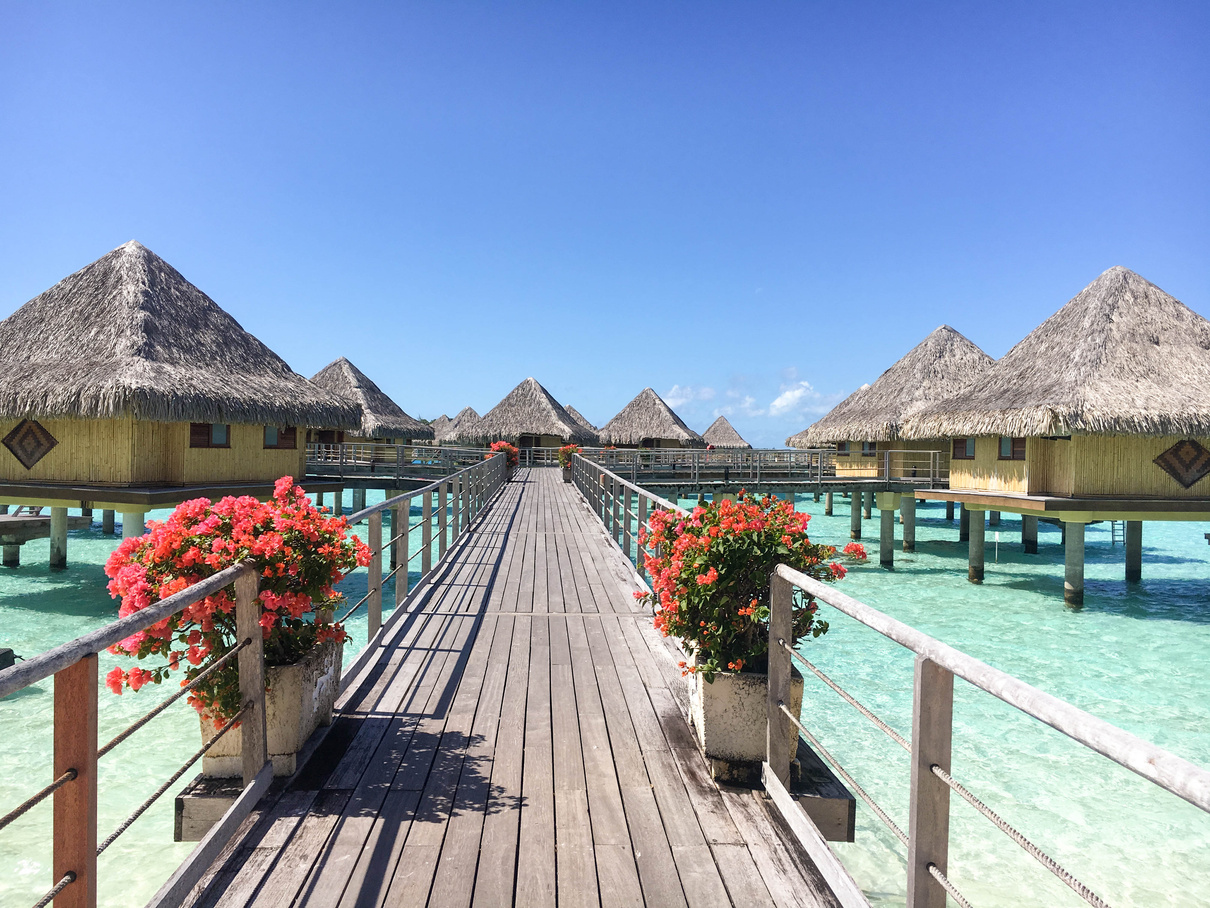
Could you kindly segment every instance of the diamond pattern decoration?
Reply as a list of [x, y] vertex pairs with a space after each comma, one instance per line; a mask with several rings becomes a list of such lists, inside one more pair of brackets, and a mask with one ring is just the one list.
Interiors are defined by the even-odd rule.
[[1210, 473], [1210, 452], [1194, 439], [1185, 439], [1178, 442], [1153, 460], [1159, 466], [1185, 488], [1189, 488]]
[[28, 470], [49, 453], [58, 443], [47, 429], [34, 420], [24, 419], [4, 437], [3, 444], [23, 465]]

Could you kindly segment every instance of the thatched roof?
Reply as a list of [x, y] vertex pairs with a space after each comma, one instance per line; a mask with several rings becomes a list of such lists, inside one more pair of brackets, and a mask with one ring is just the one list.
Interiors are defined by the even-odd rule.
[[931, 332], [924, 340], [888, 369], [872, 384], [857, 390], [805, 431], [786, 439], [787, 446], [806, 448], [839, 441], [891, 441], [900, 438], [903, 421], [924, 407], [950, 396], [967, 386], [990, 367], [993, 360], [969, 340], [949, 326], [944, 325]]
[[531, 377], [524, 380], [480, 420], [474, 431], [474, 440], [485, 441], [518, 439], [521, 435], [544, 435], [555, 436], [565, 441], [586, 444], [596, 443], [596, 435], [576, 422], [542, 385]]
[[372, 438], [384, 438], [433, 439], [435, 434], [433, 429], [408, 415], [371, 380], [345, 357], [340, 357], [311, 378], [312, 383], [359, 407], [361, 414], [360, 436]]
[[439, 439], [441, 435], [447, 428], [452, 421], [447, 414], [442, 414], [438, 417], [430, 422], [430, 427], [434, 433], [434, 437]]
[[706, 443], [717, 448], [751, 448], [752, 446], [741, 437], [724, 415], [720, 415], [702, 435]]
[[578, 424], [594, 433], [599, 431], [597, 427], [591, 423], [578, 411], [572, 405], [565, 405], [564, 408], [566, 411]]
[[1104, 272], [960, 393], [916, 413], [905, 425], [905, 438], [921, 438], [988, 435], [1023, 436], [1061, 436], [1073, 434], [1210, 435], [1210, 323], [1158, 287], [1120, 265]]
[[479, 440], [475, 430], [481, 418], [473, 408], [468, 406], [459, 411], [452, 420], [448, 419], [446, 425], [437, 432], [436, 439], [439, 444], [454, 444], [460, 441], [467, 441], [474, 442]]
[[308, 382], [161, 258], [133, 240], [68, 277], [30, 301], [0, 323], [0, 346], [4, 363], [0, 375], [0, 418], [42, 417], [85, 418], [131, 417], [144, 420], [180, 422], [247, 423], [354, 428], [360, 423], [356, 408]]
[[664, 439], [675, 440], [686, 446], [705, 447], [705, 442], [701, 436], [686, 425], [652, 388], [648, 387], [642, 391], [600, 430], [601, 443], [608, 445], [639, 445], [646, 439]]

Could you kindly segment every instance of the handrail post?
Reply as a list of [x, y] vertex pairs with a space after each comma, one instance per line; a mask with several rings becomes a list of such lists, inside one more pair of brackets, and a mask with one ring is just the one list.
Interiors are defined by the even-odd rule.
[[946, 892], [927, 870], [931, 863], [943, 874], [947, 872], [949, 825], [949, 787], [930, 770], [934, 764], [948, 773], [951, 767], [953, 693], [953, 676], [951, 672], [923, 656], [917, 655], [915, 660], [911, 765], [907, 894], [907, 908], [946, 908]]
[[433, 522], [432, 518], [433, 490], [423, 492], [422, 507], [422, 540], [421, 567], [422, 577], [427, 576], [431, 570], [432, 562], [432, 540]]
[[401, 504], [394, 506], [392, 520], [392, 536], [399, 536], [394, 545], [398, 545], [394, 559], [397, 572], [395, 576], [395, 603], [397, 607], [406, 596], [408, 589], [409, 552], [410, 498]]
[[619, 481], [615, 479], [612, 483], [613, 497], [612, 503], [613, 515], [611, 530], [611, 534], [615, 542], [620, 544], [622, 536], [622, 497], [620, 493], [621, 489]]
[[771, 578], [771, 587], [768, 654], [768, 686], [766, 759], [772, 772], [788, 788], [790, 780], [790, 734], [793, 726], [780, 706], [791, 703], [791, 657], [780, 641], [784, 640], [787, 645], [793, 645], [792, 584], [778, 575], [775, 570]]
[[449, 481], [441, 481], [438, 490], [438, 531], [439, 535], [438, 546], [438, 555], [439, 559], [445, 556], [448, 546], [448, 538], [447, 489], [449, 485]]
[[97, 901], [97, 813], [98, 657], [92, 653], [54, 675], [54, 748], [53, 769], [55, 779], [73, 768], [77, 774], [75, 779], [54, 792], [53, 799], [53, 882], [57, 884], [68, 872], [75, 873], [75, 880], [55, 898], [56, 908], [95, 908]]
[[633, 511], [634, 501], [633, 491], [628, 486], [624, 493], [622, 536], [624, 554], [629, 560], [632, 541], [634, 535], [631, 529], [631, 515]]
[[450, 479], [451, 503], [451, 542], [456, 541], [460, 535], [461, 519], [462, 477], [456, 475]]
[[251, 712], [244, 715], [240, 723], [242, 772], [244, 788], [250, 785], [268, 760], [266, 723], [263, 648], [263, 632], [260, 624], [259, 575], [253, 568], [237, 576], [234, 584], [236, 596], [236, 623], [238, 639], [251, 641], [238, 654], [238, 671], [241, 702], [252, 706]]
[[371, 549], [371, 559], [368, 569], [369, 598], [367, 604], [368, 626], [368, 639], [372, 640], [382, 624], [382, 567], [383, 563], [382, 552], [382, 511], [375, 511], [368, 516], [368, 543]]
[[640, 493], [638, 496], [638, 519], [635, 537], [636, 541], [636, 562], [640, 577], [646, 576], [650, 576], [646, 571], [644, 564], [643, 552], [637, 541], [642, 530], [646, 526], [647, 520], [647, 514], [648, 500], [645, 494]]

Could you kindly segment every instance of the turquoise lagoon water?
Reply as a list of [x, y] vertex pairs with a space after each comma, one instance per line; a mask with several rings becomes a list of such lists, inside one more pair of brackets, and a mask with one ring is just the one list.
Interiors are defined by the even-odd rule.
[[[48, 542], [38, 540], [22, 546], [20, 569], [0, 569], [0, 644], [25, 657], [39, 653], [117, 619], [117, 603], [107, 595], [103, 564], [121, 539], [101, 534], [98, 511], [93, 529], [69, 532], [67, 570], [51, 572], [48, 567]], [[99, 840], [104, 838], [202, 746], [197, 714], [181, 700], [101, 760], [99, 772]], [[146, 903], [195, 845], [173, 842], [174, 795], [200, 771], [200, 763], [192, 769], [99, 857], [99, 904], [108, 908], [125, 908]], [[6, 812], [52, 780], [53, 683], [48, 679], [0, 702], [0, 813]], [[52, 820], [49, 799], [0, 832], [0, 906], [32, 905], [52, 884], [51, 844]], [[130, 666], [132, 661], [101, 653], [99, 739], [103, 744], [178, 688], [173, 682], [115, 696], [103, 688], [103, 677], [114, 665]], [[352, 639], [345, 647], [346, 666], [366, 643], [368, 627], [364, 607], [346, 623]], [[352, 604], [368, 590], [363, 569], [344, 580], [340, 588]], [[394, 604], [393, 586], [386, 585], [383, 610], [389, 614]], [[420, 550], [420, 529], [413, 531], [411, 552]], [[411, 583], [419, 579], [419, 556], [412, 563]], [[368, 503], [382, 501], [383, 492], [369, 492]], [[149, 513], [149, 519], [165, 519], [169, 511]], [[417, 523], [421, 513], [417, 506], [410, 522]], [[352, 493], [345, 493], [346, 509]]]
[[[1057, 527], [1039, 527], [1040, 555], [1021, 555], [1017, 519], [1004, 515], [997, 565], [994, 528], [987, 529], [987, 581], [979, 587], [966, 582], [965, 548], [939, 505], [918, 510], [917, 553], [896, 552], [896, 571], [859, 566], [842, 582], [846, 591], [920, 629], [1203, 766], [1210, 766], [1210, 558], [1203, 523], [1145, 524], [1143, 583], [1130, 589], [1122, 581], [1123, 547], [1110, 545], [1107, 523], [1088, 528], [1086, 606], [1077, 613], [1062, 606], [1062, 554]], [[955, 692], [954, 775], [1115, 906], [1192, 906], [1210, 903], [1210, 817], [959, 680]], [[50, 573], [43, 541], [23, 546], [21, 569], [0, 571], [0, 643], [26, 655], [42, 651], [114, 619], [117, 607], [104, 590], [103, 562], [118, 542], [96, 530], [71, 532], [68, 570]], [[954, 798], [950, 875], [976, 906], [1078, 905], [1083, 903], [988, 822]], [[803, 645], [808, 657], [904, 733], [910, 730], [912, 657], [892, 642], [833, 611], [829, 635]], [[904, 829], [907, 823], [908, 755], [810, 675], [803, 720]], [[101, 762], [100, 833], [104, 836], [201, 746], [195, 713], [183, 705], [171, 709]], [[100, 904], [114, 907], [144, 904], [193, 846], [171, 842], [175, 787], [100, 857]], [[51, 781], [52, 684], [48, 681], [0, 703], [0, 812]], [[0, 905], [32, 904], [51, 884], [49, 804], [43, 804], [0, 833]], [[876, 905], [904, 904], [904, 853], [897, 841], [860, 801], [856, 843], [833, 846]], [[101, 694], [100, 739], [105, 741], [171, 691], [146, 687], [139, 694]], [[814, 514], [810, 530], [817, 541], [843, 544], [848, 538], [848, 504], [837, 496], [836, 517], [822, 517], [822, 505], [800, 496], [798, 506]], [[350, 620], [346, 664], [367, 639], [363, 612]], [[344, 583], [353, 602], [366, 592], [362, 571]], [[875, 552], [878, 520], [866, 521], [867, 547]], [[119, 661], [103, 653], [102, 674]]]

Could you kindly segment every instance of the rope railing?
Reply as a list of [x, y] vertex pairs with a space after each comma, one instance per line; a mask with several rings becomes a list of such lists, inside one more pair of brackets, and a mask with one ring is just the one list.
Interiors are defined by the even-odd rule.
[[957, 901], [962, 908], [972, 908], [971, 904], [940, 869], [932, 862], [927, 862], [926, 867], [928, 872], [942, 887], [949, 895]]
[[45, 908], [52, 903], [56, 896], [77, 880], [76, 872], [68, 871], [57, 883], [54, 887], [47, 891], [31, 908]]
[[97, 755], [98, 759], [104, 756], [124, 741], [171, 705], [195, 689], [209, 676], [237, 657], [239, 652], [251, 644], [251, 639], [245, 639], [213, 664], [201, 672], [191, 681], [132, 724], [99, 749]]
[[27, 812], [67, 783], [75, 780], [78, 776], [78, 770], [70, 768], [51, 783], [0, 818], [0, 831]]
[[207, 751], [231, 729], [237, 726], [244, 715], [256, 706], [251, 702], [246, 702], [242, 708], [175, 772], [149, 797], [140, 804], [96, 849], [96, 855], [100, 855], [121, 835], [174, 784], [178, 781], [191, 766], [204, 756]]
[[908, 837], [901, 829], [852, 776], [846, 771], [842, 765], [818, 740], [780, 699], [776, 704], [780, 710], [819, 753], [868, 805], [875, 814], [890, 830], [905, 847], [910, 843]]

